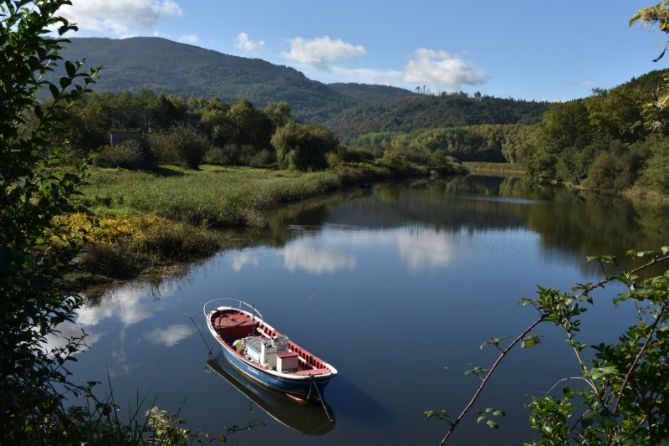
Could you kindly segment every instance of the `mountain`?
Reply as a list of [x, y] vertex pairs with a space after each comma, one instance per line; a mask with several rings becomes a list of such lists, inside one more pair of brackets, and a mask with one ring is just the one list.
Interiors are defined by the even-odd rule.
[[416, 96], [418, 95], [406, 89], [391, 86], [354, 83], [334, 83], [328, 85], [330, 88], [360, 104], [371, 103], [381, 103]]
[[[243, 96], [259, 107], [271, 101], [285, 101], [289, 103], [298, 120], [322, 122], [331, 127], [342, 139], [349, 139], [357, 134], [378, 131], [409, 131], [422, 128], [481, 124], [537, 122], [547, 104], [489, 97], [471, 98], [463, 93], [438, 96], [420, 95], [405, 89], [390, 86], [347, 83], [325, 84], [308, 78], [298, 70], [260, 60], [229, 55], [191, 45], [153, 37], [137, 37], [124, 39], [94, 38], [75, 38], [60, 54], [67, 60], [79, 60], [86, 58], [88, 66], [104, 66], [94, 90], [98, 91], [136, 91], [147, 89], [159, 93], [173, 94], [181, 96], [220, 97], [222, 101], [230, 103]], [[49, 78], [53, 82], [59, 73], [57, 69]]]
[[135, 91], [147, 89], [162, 93], [184, 96], [220, 97], [224, 102], [233, 102], [242, 96], [259, 106], [271, 101], [287, 101], [293, 109], [296, 117], [305, 120], [320, 120], [355, 104], [353, 100], [321, 83], [309, 79], [300, 72], [290, 67], [275, 65], [263, 60], [228, 55], [194, 46], [152, 37], [137, 37], [128, 39], [84, 38], [73, 39], [62, 53], [64, 59], [79, 60], [85, 57], [88, 65], [93, 66], [103, 65], [99, 80], [94, 89], [98, 91]]

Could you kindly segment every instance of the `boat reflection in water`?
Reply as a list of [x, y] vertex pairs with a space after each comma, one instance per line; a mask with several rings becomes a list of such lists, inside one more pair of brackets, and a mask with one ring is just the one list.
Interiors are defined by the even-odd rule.
[[243, 395], [277, 421], [282, 424], [306, 435], [323, 435], [333, 430], [335, 425], [334, 415], [331, 409], [327, 406], [327, 414], [323, 405], [294, 398], [256, 383], [242, 374], [221, 354], [207, 361], [207, 366], [222, 377]]

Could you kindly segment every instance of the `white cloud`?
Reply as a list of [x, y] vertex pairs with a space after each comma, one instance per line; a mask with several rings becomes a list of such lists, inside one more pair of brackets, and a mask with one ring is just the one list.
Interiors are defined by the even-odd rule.
[[171, 347], [179, 342], [192, 335], [195, 331], [193, 327], [185, 324], [174, 324], [162, 329], [158, 328], [153, 330], [145, 335], [145, 338], [150, 342], [157, 345], [163, 345], [167, 347]]
[[257, 53], [262, 51], [264, 47], [265, 43], [263, 40], [254, 41], [250, 39], [247, 33], [242, 32], [237, 35], [235, 43], [235, 47], [244, 51], [248, 53]]
[[257, 254], [249, 252], [239, 252], [233, 257], [232, 262], [232, 267], [235, 272], [241, 271], [246, 265], [257, 266], [259, 263], [259, 258]]
[[366, 55], [366, 48], [360, 44], [355, 45], [339, 39], [324, 36], [310, 39], [299, 37], [290, 39], [290, 50], [281, 53], [282, 57], [295, 63], [300, 67], [311, 68], [333, 77], [338, 81], [393, 85], [402, 84], [411, 86], [424, 85], [435, 91], [454, 91], [468, 85], [479, 85], [487, 80], [487, 74], [471, 62], [442, 50], [437, 50], [422, 48], [417, 49], [401, 70], [362, 67], [352, 68], [341, 65], [341, 61]]
[[289, 271], [300, 270], [312, 273], [320, 274], [326, 272], [330, 273], [345, 269], [350, 269], [354, 268], [357, 262], [357, 257], [342, 254], [326, 250], [319, 245], [317, 240], [299, 239], [286, 246], [283, 250], [284, 265]]
[[133, 31], [139, 31], [152, 30], [159, 21], [168, 17], [181, 15], [182, 11], [179, 5], [173, 0], [74, 0], [72, 6], [64, 6], [60, 12], [64, 17], [78, 25], [80, 29], [99, 32], [109, 32], [121, 36], [131, 35]]
[[301, 65], [325, 70], [329, 70], [331, 64], [336, 61], [342, 60], [365, 55], [366, 51], [364, 46], [351, 44], [339, 39], [334, 39], [328, 36], [323, 36], [310, 39], [305, 39], [301, 37], [297, 37], [290, 39], [290, 51], [280, 53], [285, 58]]
[[416, 50], [414, 54], [405, 67], [403, 77], [404, 81], [428, 86], [436, 90], [446, 90], [451, 91], [459, 89], [466, 85], [479, 85], [487, 79], [486, 73], [468, 61], [442, 50], [434, 50], [421, 48]]
[[182, 35], [176, 39], [180, 42], [190, 44], [196, 44], [199, 40], [198, 36], [194, 34], [184, 34], [186, 35]]

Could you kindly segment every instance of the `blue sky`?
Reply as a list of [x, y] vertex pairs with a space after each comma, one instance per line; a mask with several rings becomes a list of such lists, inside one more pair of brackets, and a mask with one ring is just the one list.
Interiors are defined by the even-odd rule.
[[659, 31], [638, 26], [628, 27], [628, 20], [638, 8], [652, 4], [654, 0], [563, 0], [550, 2], [541, 0], [440, 0], [389, 1], [371, 0], [246, 0], [242, 2], [227, 0], [74, 0], [74, 5], [62, 11], [81, 26], [78, 36], [128, 37], [133, 36], [159, 36], [245, 57], [258, 57], [274, 63], [296, 67], [311, 78], [326, 82], [357, 82], [390, 84], [411, 89], [425, 84], [432, 91], [478, 91], [495, 96], [534, 99], [564, 100], [588, 95], [593, 87], [609, 88], [653, 69], [664, 68], [667, 62], [652, 63], [668, 39]]

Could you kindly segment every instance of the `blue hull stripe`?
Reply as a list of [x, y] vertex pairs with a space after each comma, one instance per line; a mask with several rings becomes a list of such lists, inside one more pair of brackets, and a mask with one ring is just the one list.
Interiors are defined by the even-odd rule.
[[286, 393], [306, 398], [308, 395], [315, 399], [318, 398], [318, 393], [312, 388], [310, 394], [311, 383], [315, 384], [322, 395], [331, 377], [315, 377], [311, 380], [307, 379], [293, 380], [286, 378], [277, 377], [251, 366], [243, 361], [236, 355], [224, 347], [222, 349], [227, 360], [234, 366], [247, 376], [264, 385]]

